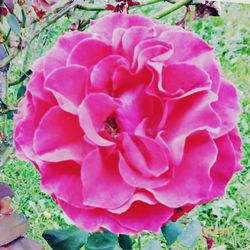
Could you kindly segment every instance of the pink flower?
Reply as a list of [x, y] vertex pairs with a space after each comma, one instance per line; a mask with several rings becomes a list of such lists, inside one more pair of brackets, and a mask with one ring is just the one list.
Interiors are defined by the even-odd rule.
[[241, 169], [239, 162], [241, 155], [241, 141], [236, 125], [240, 109], [237, 92], [233, 84], [223, 78], [212, 48], [195, 34], [174, 26], [164, 25], [143, 16], [120, 14], [115, 13], [104, 17], [97, 21], [85, 32], [72, 32], [61, 37], [50, 51], [35, 63], [32, 77], [28, 86], [26, 96], [19, 105], [19, 112], [15, 118], [15, 142], [18, 155], [32, 162], [40, 172], [42, 187], [55, 198], [64, 211], [80, 228], [90, 231], [106, 228], [116, 233], [136, 233], [146, 230], [158, 232], [161, 226], [171, 219], [175, 220], [194, 207], [212, 200], [224, 194], [226, 186], [233, 174]]

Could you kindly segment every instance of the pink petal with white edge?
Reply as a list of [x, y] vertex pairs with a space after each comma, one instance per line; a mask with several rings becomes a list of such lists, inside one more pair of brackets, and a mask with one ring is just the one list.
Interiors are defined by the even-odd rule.
[[228, 81], [222, 78], [221, 82], [221, 86], [219, 90], [218, 97], [219, 97], [218, 101], [213, 103], [212, 107], [214, 110], [219, 116], [222, 122], [219, 133], [214, 133], [214, 137], [219, 137], [227, 133], [233, 129], [236, 126], [241, 109], [240, 107], [238, 94], [236, 89], [233, 85], [233, 84]]
[[107, 210], [95, 208], [86, 207], [85, 209], [78, 208], [74, 206], [59, 199], [58, 198], [58, 203], [70, 219], [80, 228], [86, 231], [91, 232], [96, 232], [102, 230], [105, 228], [112, 232], [127, 234], [136, 233], [138, 232], [132, 229], [122, 225], [116, 220], [115, 216], [112, 216]]
[[56, 162], [69, 160], [73, 160], [81, 164], [82, 160], [84, 156], [92, 147], [85, 142], [84, 141], [83, 136], [83, 132], [79, 126], [78, 117], [71, 114], [63, 111], [57, 105], [48, 111], [44, 116], [35, 132], [34, 139], [34, 150], [42, 160], [52, 162]]
[[125, 212], [131, 207], [134, 202], [139, 201], [143, 202], [150, 205], [154, 205], [158, 204], [158, 202], [151, 193], [145, 190], [138, 190], [125, 204], [120, 207], [116, 209], [109, 209], [109, 212], [117, 214], [120, 214]]
[[163, 68], [162, 76], [162, 80], [163, 96], [170, 98], [175, 98], [182, 97], [204, 90], [209, 90], [211, 86], [211, 81], [208, 74], [203, 70], [195, 65], [186, 63], [174, 63], [176, 64], [171, 64]]
[[76, 115], [78, 111], [78, 107], [81, 103], [84, 98], [86, 92], [88, 77], [86, 68], [76, 65], [71, 65], [73, 66], [63, 67], [59, 68], [52, 72], [47, 78], [45, 82], [45, 88], [51, 91], [55, 97], [59, 105], [64, 111], [69, 112]]
[[145, 65], [153, 61], [153, 62], [156, 61], [157, 63], [166, 61], [171, 57], [173, 52], [172, 47], [171, 45], [164, 41], [154, 38], [151, 39], [143, 40], [135, 47], [134, 54], [134, 56], [132, 66], [133, 71], [136, 72], [140, 71]]
[[106, 57], [98, 62], [93, 68], [90, 75], [91, 87], [90, 87], [92, 92], [105, 92], [110, 94], [111, 96], [113, 93], [113, 86], [112, 77], [113, 73], [118, 67], [127, 68], [129, 67], [127, 60], [123, 57], [116, 55], [112, 55], [107, 57]]
[[242, 153], [243, 155], [242, 148], [242, 141], [240, 135], [239, 129], [237, 127], [230, 131], [228, 135], [234, 148], [235, 158], [236, 162], [235, 171], [237, 172], [242, 170], [243, 168], [240, 163], [240, 161], [242, 158]]
[[80, 175], [81, 175], [81, 166], [73, 161], [64, 161], [66, 162], [54, 163], [44, 163], [40, 165], [41, 177], [41, 187], [45, 190], [52, 195], [54, 195], [58, 198], [77, 207], [83, 207], [83, 203], [82, 186]]
[[168, 167], [168, 163], [166, 155], [163, 148], [158, 144], [155, 140], [148, 137], [138, 136], [130, 136], [126, 133], [122, 133], [119, 138], [120, 142], [120, 150], [128, 163], [130, 165], [137, 171], [141, 173], [142, 176], [146, 177], [158, 177], [167, 171]]
[[154, 24], [153, 20], [147, 18], [143, 16], [135, 15], [126, 15], [118, 13], [108, 15], [104, 16], [101, 20], [95, 22], [87, 31], [88, 33], [95, 34], [95, 33], [99, 35], [100, 36], [104, 37], [109, 41], [113, 40], [112, 39], [113, 33], [115, 32], [116, 28], [121, 28], [128, 29], [131, 27], [138, 26], [142, 26], [146, 27], [153, 26]]
[[182, 62], [186, 62], [197, 65], [199, 67], [200, 67], [208, 73], [212, 81], [212, 91], [217, 92], [219, 87], [220, 81], [220, 75], [218, 63], [216, 59], [212, 48], [203, 40], [199, 36], [192, 32], [188, 32], [183, 30], [177, 30], [172, 28], [168, 31], [161, 34], [160, 37], [162, 40], [167, 41], [173, 46], [174, 53], [169, 62], [170, 63]]
[[142, 41], [149, 38], [153, 38], [154, 36], [154, 30], [151, 28], [139, 26], [135, 26], [128, 29], [127, 29], [122, 38], [122, 52], [123, 52], [125, 57], [128, 58], [129, 61], [132, 62], [134, 55], [134, 51], [137, 45]]
[[133, 194], [136, 189], [125, 183], [120, 174], [118, 168], [118, 164], [119, 156], [115, 153], [107, 154], [107, 152], [103, 152], [100, 150], [94, 150], [87, 155], [84, 160], [81, 171], [81, 176], [83, 187], [84, 205], [95, 207], [110, 209], [114, 209], [120, 206], [128, 201]]
[[220, 121], [217, 115], [209, 104], [216, 100], [217, 96], [211, 92], [207, 91], [202, 91], [183, 98], [175, 101], [168, 101], [169, 112], [164, 130], [160, 132], [161, 138], [165, 141], [169, 148], [172, 162], [177, 165], [179, 164], [182, 158], [186, 137], [196, 131], [203, 130], [205, 129], [209, 131], [214, 132], [218, 131], [220, 125]]
[[115, 112], [119, 105], [119, 103], [108, 95], [100, 93], [94, 93], [87, 96], [84, 100], [80, 106], [78, 111], [80, 124], [86, 135], [92, 142], [100, 146], [109, 146], [114, 144], [114, 142], [105, 139], [97, 133], [103, 130], [105, 121]]
[[59, 39], [55, 45], [53, 47], [44, 57], [44, 74], [46, 78], [52, 71], [53, 71], [59, 67], [66, 66], [67, 59], [69, 55], [70, 52], [76, 44], [90, 37], [91, 37], [91, 35], [84, 32], [76, 32], [78, 31], [74, 32], [67, 33], [61, 37]]
[[210, 190], [209, 195], [209, 200], [215, 199], [216, 198], [225, 194], [227, 184], [232, 177], [235, 171], [236, 163], [236, 159], [234, 151], [234, 148], [231, 141], [230, 140], [229, 135], [225, 135], [215, 140], [216, 145], [218, 150], [218, 156], [214, 165], [212, 166], [211, 171], [211, 177], [213, 181], [212, 189]]
[[186, 204], [197, 204], [201, 200], [207, 198], [208, 192], [212, 185], [212, 179], [210, 175], [211, 168], [215, 162], [217, 157], [217, 148], [214, 142], [210, 136], [207, 131], [201, 131], [193, 134], [187, 138], [184, 151], [184, 155], [182, 161], [179, 166], [175, 166], [174, 174], [167, 185], [163, 187], [151, 190], [156, 199], [161, 203], [169, 207], [177, 208]]
[[153, 233], [159, 233], [161, 226], [167, 223], [172, 215], [174, 210], [171, 208], [169, 208], [160, 204], [156, 205], [150, 205], [140, 201], [135, 201], [132, 205], [129, 210], [121, 214], [114, 217], [120, 224], [133, 230], [138, 233], [142, 231], [149, 231]]
[[[80, 65], [82, 66], [89, 67], [94, 66], [97, 62], [106, 57], [112, 54], [112, 47], [103, 41], [96, 38], [89, 38], [80, 42], [74, 47], [69, 56], [67, 60], [67, 65], [74, 64]], [[88, 55], [91, 50], [91, 56]]]

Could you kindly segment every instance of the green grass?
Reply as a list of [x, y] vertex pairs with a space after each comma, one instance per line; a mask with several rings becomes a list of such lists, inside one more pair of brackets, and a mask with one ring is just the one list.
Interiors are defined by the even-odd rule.
[[[222, 4], [222, 17], [200, 20], [194, 23], [193, 30], [201, 36], [215, 48], [216, 53], [220, 60], [224, 74], [230, 80], [235, 83], [242, 93], [242, 104], [243, 112], [239, 124], [243, 140], [244, 157], [242, 163], [246, 169], [235, 176], [229, 186], [228, 191], [226, 196], [208, 204], [200, 207], [191, 213], [198, 215], [203, 224], [204, 233], [212, 237], [215, 241], [215, 246], [219, 246], [223, 245], [229, 250], [249, 250], [250, 242], [250, 175], [249, 171], [250, 165], [250, 86], [249, 62], [250, 46], [249, 17], [250, 5]], [[27, 163], [17, 159], [12, 154], [12, 158], [0, 173], [0, 181], [10, 184], [16, 193], [14, 200], [14, 207], [16, 212], [24, 214], [30, 222], [30, 229], [28, 235], [32, 238], [36, 239], [44, 245], [47, 250], [48, 246], [41, 236], [44, 230], [63, 227], [67, 225], [64, 215], [51, 198], [40, 190], [39, 176], [34, 167]], [[27, 70], [34, 60], [46, 52], [52, 45], [58, 36], [69, 29], [71, 21], [64, 19], [56, 24], [53, 28], [46, 31], [33, 43], [30, 49], [27, 62], [23, 63], [24, 54], [17, 60], [8, 77], [10, 81], [21, 75], [23, 71]], [[9, 100], [14, 106], [18, 87], [9, 90], [8, 102]], [[163, 241], [162, 237], [146, 233], [142, 233], [142, 240], [143, 244], [153, 238], [159, 238]], [[177, 15], [173, 14], [164, 20], [173, 22], [179, 19], [184, 10], [180, 10]], [[161, 6], [154, 8], [144, 8], [143, 12], [147, 14], [151, 14], [158, 11]], [[205, 240], [200, 240], [196, 249], [205, 249]], [[12, 129], [12, 123], [9, 119], [7, 128], [10, 134]], [[72, 17], [71, 20], [79, 18], [82, 12], [78, 12], [76, 17]]]

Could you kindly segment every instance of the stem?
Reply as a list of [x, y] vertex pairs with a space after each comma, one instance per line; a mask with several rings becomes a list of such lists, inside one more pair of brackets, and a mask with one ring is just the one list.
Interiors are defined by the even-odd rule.
[[17, 85], [21, 83], [32, 74], [32, 69], [31, 71], [30, 69], [26, 71], [21, 77], [14, 81], [9, 83], [9, 86], [13, 86]]
[[141, 250], [142, 249], [141, 240], [141, 236], [139, 234], [138, 239], [138, 250]]
[[77, 7], [75, 8], [81, 9], [79, 10], [94, 11], [103, 11], [107, 10], [105, 8], [101, 6], [95, 6], [97, 7], [88, 6], [79, 4], [75, 6]]
[[[163, 0], [152, 0], [145, 3], [141, 3], [140, 5], [133, 6], [129, 8], [131, 9], [138, 8], [150, 5], [161, 2], [163, 2]], [[176, 1], [169, 0], [165, 0], [168, 2], [172, 4]]]
[[22, 28], [25, 28], [26, 26], [26, 14], [24, 9], [23, 6], [21, 10], [22, 16]]
[[174, 4], [164, 11], [157, 15], [152, 18], [156, 19], [160, 19], [165, 16], [171, 13], [184, 6], [191, 2], [191, 0], [182, 0]]

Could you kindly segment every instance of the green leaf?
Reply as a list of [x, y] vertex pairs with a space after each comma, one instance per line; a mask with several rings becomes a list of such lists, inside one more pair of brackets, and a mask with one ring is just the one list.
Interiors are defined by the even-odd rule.
[[86, 248], [88, 250], [113, 250], [118, 244], [118, 236], [106, 230], [105, 229], [103, 233], [97, 232], [99, 233], [95, 233], [89, 236], [87, 241]]
[[132, 250], [132, 243], [133, 245], [131, 238], [127, 235], [120, 234], [118, 238], [119, 243], [120, 247], [124, 250]]
[[162, 250], [160, 241], [156, 240], [149, 240], [151, 241], [147, 242], [144, 248], [144, 250]]
[[199, 239], [201, 234], [201, 230], [202, 228], [200, 223], [198, 220], [194, 220], [187, 225], [182, 232], [179, 237], [179, 242], [183, 245], [189, 248], [193, 248], [196, 244], [198, 240]]
[[24, 96], [24, 95], [26, 91], [26, 88], [23, 84], [18, 90], [17, 94], [17, 98], [19, 99]]
[[9, 25], [11, 29], [16, 35], [20, 35], [21, 33], [21, 31], [19, 23], [17, 19], [14, 15], [10, 14], [8, 14], [7, 17], [7, 22]]
[[167, 242], [168, 245], [170, 245], [174, 243], [177, 239], [177, 238], [180, 234], [182, 231], [181, 225], [179, 221], [175, 222], [170, 222], [165, 226], [161, 228], [162, 233]]
[[86, 243], [88, 235], [88, 233], [81, 230], [74, 226], [70, 226], [72, 227], [66, 229], [60, 230], [48, 230], [43, 233], [43, 238], [46, 240], [53, 250], [60, 250], [64, 249], [71, 250], [78, 250]]

